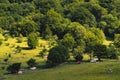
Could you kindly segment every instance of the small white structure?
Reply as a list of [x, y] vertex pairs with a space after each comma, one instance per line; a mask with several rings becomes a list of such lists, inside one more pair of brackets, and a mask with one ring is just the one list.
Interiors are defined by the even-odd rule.
[[98, 62], [98, 58], [95, 58], [90, 61], [90, 62], [94, 63]]
[[22, 71], [18, 71], [18, 74], [22, 74], [24, 72]]
[[36, 69], [36, 67], [32, 67], [29, 69], [34, 70]]

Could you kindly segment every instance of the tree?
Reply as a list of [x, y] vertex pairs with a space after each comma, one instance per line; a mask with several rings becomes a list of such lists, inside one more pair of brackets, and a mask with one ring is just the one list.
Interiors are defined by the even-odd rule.
[[108, 49], [108, 57], [111, 59], [118, 59], [117, 49], [114, 44], [109, 44]]
[[27, 63], [29, 66], [30, 67], [35, 67], [36, 63], [36, 60], [32, 58], [28, 60]]
[[48, 10], [52, 9], [56, 9], [54, 10], [60, 13], [62, 13], [63, 9], [59, 0], [36, 0], [34, 1], [33, 1], [36, 7], [36, 8], [40, 10], [40, 12], [45, 14]]
[[15, 74], [19, 72], [17, 71], [19, 71], [21, 67], [21, 63], [13, 63], [13, 64], [7, 67], [7, 71], [11, 73], [11, 74]]
[[35, 46], [38, 46], [38, 39], [36, 33], [31, 33], [28, 35], [28, 39], [27, 43], [29, 47], [29, 48], [33, 49], [37, 47]]
[[59, 46], [56, 46], [51, 49], [50, 49], [47, 59], [47, 64], [50, 64], [47, 66], [52, 65], [50, 66], [55, 66], [60, 64], [66, 61], [68, 61], [66, 60], [70, 57], [68, 51], [65, 46], [61, 45], [57, 45]]
[[77, 7], [77, 8], [73, 10], [70, 14], [69, 19], [70, 17], [71, 21], [75, 22], [79, 22], [80, 24], [85, 25], [86, 24], [90, 26], [88, 27], [95, 27], [96, 25], [96, 19], [94, 15], [87, 9], [83, 7]]
[[83, 58], [83, 56], [82, 56], [84, 52], [84, 49], [86, 49], [82, 46], [76, 46], [78, 47], [74, 48], [73, 53], [73, 55], [77, 62], [79, 59], [81, 61]]
[[120, 34], [115, 34], [114, 43], [117, 48], [120, 48]]
[[102, 30], [101, 30], [98, 28], [90, 28], [90, 31], [95, 35], [99, 42], [99, 44], [102, 44], [105, 39], [106, 39], [105, 35]]
[[114, 4], [113, 6], [114, 0], [99, 0], [99, 3], [102, 7], [106, 8], [109, 12], [114, 9], [114, 5], [115, 6]]
[[44, 48], [41, 52], [40, 50], [39, 56], [43, 58], [44, 58], [45, 55], [47, 51], [48, 50]]
[[67, 50], [73, 49], [74, 45], [75, 45], [75, 41], [71, 34], [70, 33], [66, 33], [61, 41], [61, 45], [62, 44], [67, 48], [69, 49]]
[[[114, 38], [114, 34], [117, 33], [117, 32], [119, 28], [120, 24], [117, 17], [116, 17], [111, 14], [106, 15], [102, 16], [102, 21], [106, 22], [106, 26], [104, 26], [104, 31], [105, 35], [110, 37], [113, 38]], [[119, 33], [119, 32], [118, 31], [118, 33]]]
[[106, 57], [107, 55], [107, 49], [106, 45], [98, 44], [97, 43], [94, 47], [94, 56], [97, 56], [98, 60], [101, 61], [101, 57]]
[[84, 27], [77, 22], [72, 22], [72, 23], [68, 25], [67, 30], [67, 32], [71, 34], [73, 37], [76, 43], [75, 46], [80, 45], [80, 46], [84, 46], [85, 44], [84, 45], [85, 34], [86, 36], [86, 31], [85, 27]]

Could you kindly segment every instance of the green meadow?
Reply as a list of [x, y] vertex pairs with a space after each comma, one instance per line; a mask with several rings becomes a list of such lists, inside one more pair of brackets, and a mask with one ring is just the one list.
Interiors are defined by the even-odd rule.
[[[12, 74], [7, 75], [3, 75], [0, 77], [4, 79], [2, 80], [50, 80], [48, 79], [53, 80], [119, 80], [120, 78], [119, 73], [120, 75], [120, 62], [118, 62], [114, 60], [109, 60], [104, 62], [98, 63], [84, 63], [84, 62], [81, 64], [73, 63], [69, 63], [68, 65], [68, 63], [61, 65], [61, 66], [48, 69], [42, 69], [38, 68], [37, 70], [32, 70], [34, 71], [26, 69], [23, 74], [19, 75], [10, 75]], [[113, 72], [111, 73], [108, 72], [108, 69], [112, 69]]]
[[[38, 56], [40, 51], [42, 51], [43, 47], [47, 47], [45, 48], [49, 49], [49, 42], [44, 40], [40, 39], [39, 40], [40, 45], [37, 46], [40, 46], [35, 49], [31, 50], [27, 49], [28, 46], [27, 45], [26, 39], [24, 36], [22, 43], [17, 43], [17, 38], [10, 38], [6, 41], [3, 41], [2, 45], [0, 47], [0, 80], [50, 80], [48, 79], [53, 80], [119, 80], [120, 68], [120, 62], [116, 60], [103, 60], [103, 62], [97, 63], [83, 62], [80, 64], [75, 63], [77, 62], [69, 62], [62, 64], [59, 66], [52, 68], [45, 69], [41, 66], [44, 66], [46, 59], [47, 58], [42, 58]], [[7, 74], [7, 73], [6, 69], [8, 65], [13, 63], [16, 62], [21, 62], [22, 64], [23, 74]], [[27, 67], [26, 61], [30, 59], [31, 58], [32, 58], [36, 59], [39, 66], [38, 67], [36, 70], [29, 70]], [[17, 54], [12, 53], [16, 48], [18, 46], [22, 47], [22, 51], [19, 53], [15, 53]], [[10, 63], [5, 63], [4, 60], [10, 53], [11, 55], [11, 56], [8, 61]], [[88, 60], [89, 58], [89, 56], [85, 54], [83, 60]], [[111, 41], [104, 41], [104, 44], [107, 45], [111, 43]], [[112, 73], [107, 72], [109, 71], [107, 70], [112, 69]], [[73, 60], [73, 58], [71, 55], [70, 60]], [[5, 45], [8, 44], [10, 45]]]

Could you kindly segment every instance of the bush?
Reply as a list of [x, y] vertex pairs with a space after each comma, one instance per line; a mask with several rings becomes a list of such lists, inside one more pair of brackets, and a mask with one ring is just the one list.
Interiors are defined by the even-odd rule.
[[8, 58], [5, 58], [4, 61], [6, 64], [8, 62]]
[[7, 41], [9, 37], [9, 35], [7, 34], [4, 35], [5, 39], [3, 40]]
[[17, 39], [17, 43], [22, 43], [23, 39], [19, 37]]
[[27, 63], [29, 67], [35, 67], [36, 63], [36, 60], [32, 58], [28, 60]]
[[117, 59], [118, 57], [118, 55], [114, 53], [110, 55], [110, 59]]
[[46, 63], [50, 65], [52, 66], [50, 67], [58, 65], [66, 61], [67, 61], [67, 60], [70, 56], [69, 57], [68, 49], [65, 49], [67, 48], [62, 45], [58, 45], [60, 46], [56, 46], [52, 48], [49, 52], [48, 59], [47, 57], [47, 62]]
[[82, 61], [83, 57], [82, 55], [78, 55], [74, 57], [78, 62], [78, 60]]
[[2, 39], [0, 39], [0, 45], [2, 45]]
[[29, 47], [32, 49], [36, 48], [37, 45], [38, 47], [38, 42], [37, 35], [34, 33], [30, 33], [32, 34], [29, 34], [28, 38], [28, 42], [27, 42]]
[[7, 71], [11, 73], [11, 74], [15, 74], [19, 72], [17, 71], [19, 71], [21, 67], [21, 63], [13, 63], [13, 64], [7, 67]]
[[15, 48], [17, 49], [17, 53], [20, 53], [22, 49], [20, 48], [22, 47], [18, 46]]
[[78, 47], [74, 48], [73, 53], [73, 55], [77, 62], [78, 60], [82, 61], [83, 57], [82, 55], [84, 52], [84, 47], [82, 46], [76, 46]]

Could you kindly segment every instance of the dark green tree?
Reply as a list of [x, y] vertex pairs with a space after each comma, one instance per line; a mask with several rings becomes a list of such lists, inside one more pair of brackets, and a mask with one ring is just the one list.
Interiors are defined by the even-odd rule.
[[28, 35], [28, 39], [27, 43], [29, 47], [29, 48], [33, 49], [37, 47], [38, 45], [38, 39], [36, 33], [32, 33]]
[[17, 71], [19, 71], [21, 67], [21, 63], [12, 63], [14, 64], [10, 65], [7, 67], [7, 71], [11, 73], [11, 74], [15, 74], [19, 72]]
[[85, 49], [83, 46], [76, 46], [78, 47], [74, 48], [73, 53], [73, 55], [77, 62], [79, 59], [81, 62], [83, 58], [83, 54]]
[[61, 45], [62, 44], [67, 48], [69, 49], [67, 50], [73, 49], [74, 45], [75, 45], [75, 41], [73, 37], [70, 33], [67, 33], [67, 35], [66, 33], [61, 41]]
[[115, 34], [114, 43], [117, 48], [120, 48], [120, 34]]
[[50, 66], [55, 66], [60, 64], [66, 61], [67, 61], [70, 56], [69, 57], [68, 49], [62, 45], [57, 45], [59, 46], [56, 46], [51, 49], [50, 48], [49, 54], [47, 58], [47, 64], [50, 64], [47, 66], [52, 65]]
[[94, 47], [94, 56], [97, 56], [98, 60], [101, 61], [101, 57], [107, 57], [107, 49], [106, 45], [98, 44], [97, 43]]
[[32, 58], [28, 60], [27, 63], [29, 67], [35, 67], [36, 65], [36, 60]]

